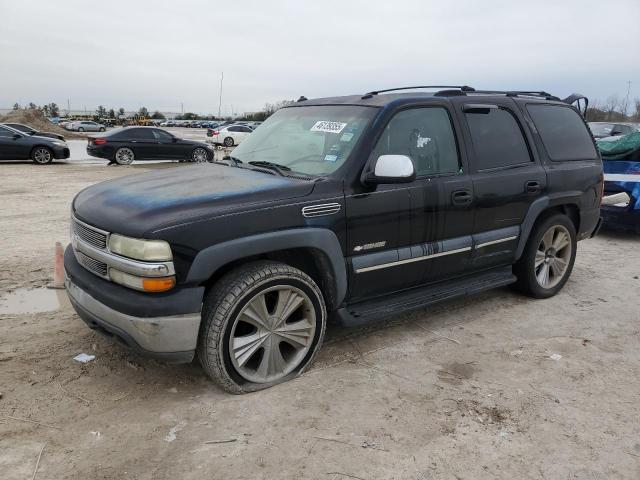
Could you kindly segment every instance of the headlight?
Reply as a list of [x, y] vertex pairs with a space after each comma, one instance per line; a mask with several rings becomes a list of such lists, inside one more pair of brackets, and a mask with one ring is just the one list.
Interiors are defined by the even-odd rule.
[[168, 261], [172, 260], [172, 254], [171, 249], [168, 243], [162, 240], [147, 240], [131, 238], [116, 234], [111, 234], [109, 237], [108, 247], [111, 252], [126, 257], [138, 260], [147, 261]]
[[111, 268], [109, 270], [109, 276], [112, 281], [121, 285], [137, 290], [147, 292], [162, 292], [170, 290], [174, 287], [176, 282], [174, 276], [167, 277], [151, 278], [139, 277]]
[[53, 144], [54, 145], [61, 147], [67, 147], [67, 144], [65, 142], [59, 141], [54, 141]]

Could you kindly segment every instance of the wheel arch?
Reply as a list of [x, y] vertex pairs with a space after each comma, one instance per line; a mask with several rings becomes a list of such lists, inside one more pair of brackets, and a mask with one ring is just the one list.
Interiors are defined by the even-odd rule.
[[279, 261], [300, 269], [309, 275], [318, 285], [322, 291], [329, 310], [337, 308], [344, 300], [347, 290], [347, 276], [343, 253], [339, 242], [333, 230], [318, 228], [306, 228], [272, 232], [240, 238], [208, 247], [197, 254], [187, 275], [186, 282], [202, 284], [210, 288], [226, 273], [248, 262], [263, 259]]
[[522, 224], [519, 242], [516, 251], [515, 260], [520, 259], [534, 226], [548, 216], [557, 213], [566, 215], [572, 222], [575, 228], [576, 232], [579, 232], [580, 222], [580, 210], [576, 199], [551, 199], [547, 197], [543, 197], [538, 199], [532, 203]]

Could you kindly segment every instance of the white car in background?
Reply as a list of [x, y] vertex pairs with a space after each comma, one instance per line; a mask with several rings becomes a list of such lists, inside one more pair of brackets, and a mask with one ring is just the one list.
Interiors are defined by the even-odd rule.
[[226, 147], [232, 147], [241, 143], [253, 130], [249, 127], [245, 125], [233, 125], [227, 125], [220, 128], [213, 129], [210, 136], [207, 140], [216, 145], [223, 145]]
[[91, 121], [74, 121], [64, 126], [66, 130], [82, 132], [104, 132], [106, 129], [105, 125], [101, 124]]

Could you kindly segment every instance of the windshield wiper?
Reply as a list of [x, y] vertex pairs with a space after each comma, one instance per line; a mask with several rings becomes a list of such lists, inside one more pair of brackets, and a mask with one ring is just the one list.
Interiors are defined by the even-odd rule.
[[239, 158], [228, 155], [222, 158], [223, 162], [225, 160], [229, 160], [233, 162], [236, 166], [243, 163]]
[[266, 161], [249, 161], [248, 164], [259, 167], [261, 167], [276, 171], [278, 173], [282, 176], [286, 176], [284, 172], [289, 172], [292, 170], [289, 167], [275, 163]]

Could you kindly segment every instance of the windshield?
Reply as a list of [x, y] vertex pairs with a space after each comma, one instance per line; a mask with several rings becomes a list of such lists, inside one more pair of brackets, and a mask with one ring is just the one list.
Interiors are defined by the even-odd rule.
[[320, 176], [330, 174], [336, 170], [345, 162], [369, 121], [376, 112], [375, 108], [354, 106], [307, 106], [284, 108], [276, 112], [263, 123], [234, 150], [231, 155], [244, 163], [255, 161], [270, 162], [289, 168], [292, 172]]

